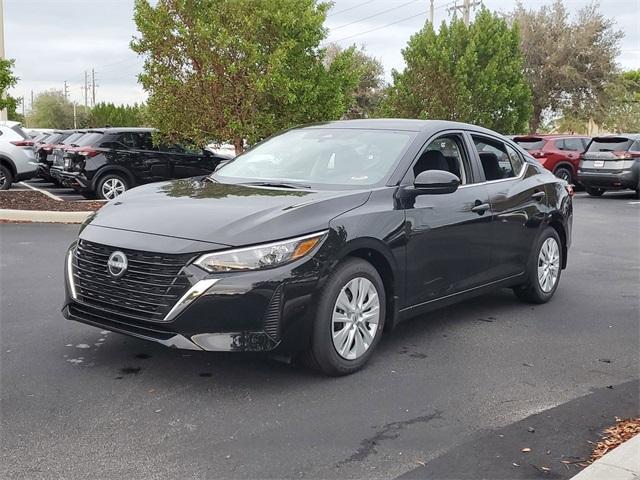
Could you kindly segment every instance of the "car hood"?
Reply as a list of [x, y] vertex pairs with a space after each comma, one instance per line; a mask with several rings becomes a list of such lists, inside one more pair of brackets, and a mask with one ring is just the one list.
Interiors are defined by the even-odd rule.
[[236, 246], [248, 245], [296, 236], [326, 229], [331, 219], [366, 202], [370, 194], [370, 190], [322, 191], [258, 187], [217, 183], [201, 179], [185, 179], [151, 184], [130, 190], [101, 208], [90, 223], [95, 226], [206, 242], [219, 245]]

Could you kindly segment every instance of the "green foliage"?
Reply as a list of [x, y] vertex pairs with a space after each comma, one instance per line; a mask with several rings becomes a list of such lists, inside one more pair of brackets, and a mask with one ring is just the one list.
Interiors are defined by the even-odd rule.
[[102, 102], [95, 105], [91, 110], [89, 116], [89, 123], [91, 127], [103, 127], [107, 125], [114, 127], [131, 127], [144, 126], [144, 106], [136, 104], [132, 105], [115, 105], [112, 103], [106, 103]]
[[27, 121], [30, 126], [38, 128], [55, 128], [66, 129], [74, 127], [73, 104], [65, 98], [63, 92], [59, 90], [50, 90], [38, 94], [34, 100], [31, 111], [27, 116]]
[[[343, 116], [344, 119], [367, 118], [371, 117], [375, 112], [381, 101], [385, 85], [384, 78], [384, 68], [379, 60], [368, 55], [364, 49], [357, 49], [354, 45], [346, 49], [351, 57], [348, 65], [353, 69], [352, 78], [358, 78], [359, 80], [351, 98], [351, 102], [347, 110]], [[346, 51], [336, 44], [331, 44], [326, 49], [324, 61], [326, 65], [331, 65], [337, 56]]]
[[605, 90], [606, 99], [602, 109], [604, 113], [601, 123], [601, 127], [608, 131], [617, 132], [640, 132], [640, 69], [623, 72], [615, 76], [613, 81], [608, 84]]
[[520, 2], [510, 17], [521, 29], [521, 40], [526, 75], [532, 89], [534, 110], [529, 125], [529, 131], [536, 132], [546, 112], [561, 113], [568, 118], [588, 118], [599, 112], [602, 118], [593, 118], [599, 124], [607, 113], [596, 109], [605, 101], [607, 86], [616, 72], [615, 58], [619, 52], [619, 43], [623, 33], [614, 29], [615, 23], [611, 20], [604, 18], [593, 3], [579, 10], [574, 21], [569, 21], [569, 13], [561, 0], [557, 0], [550, 6], [544, 6], [537, 10], [526, 10]]
[[13, 73], [13, 68], [15, 61], [12, 59], [0, 59], [0, 110], [7, 108], [8, 118], [11, 120], [15, 120], [18, 116], [16, 112], [17, 106], [20, 100], [9, 95], [8, 90], [17, 84], [18, 78]]
[[132, 49], [145, 57], [144, 70], [139, 79], [149, 94], [147, 109], [149, 122], [160, 130], [162, 135], [173, 141], [187, 139], [203, 144], [215, 140], [223, 141], [233, 139], [237, 150], [241, 150], [242, 138], [253, 142], [286, 127], [302, 123], [340, 118], [351, 103], [352, 93], [358, 84], [357, 69], [352, 68], [354, 50], [342, 51], [327, 68], [323, 63], [324, 51], [319, 45], [326, 35], [323, 25], [329, 4], [310, 0], [159, 0], [152, 6], [148, 0], [136, 0], [134, 17], [140, 36], [132, 42]]
[[525, 127], [531, 112], [531, 92], [524, 76], [522, 58], [519, 46], [519, 33], [517, 27], [509, 27], [505, 20], [483, 9], [476, 17], [474, 22], [467, 27], [462, 20], [454, 19], [449, 26], [444, 21], [437, 33], [428, 21], [423, 29], [411, 37], [407, 46], [402, 52], [406, 65], [405, 70], [401, 72], [393, 71], [394, 84], [389, 90], [380, 110], [381, 115], [414, 118], [444, 119], [474, 123], [506, 134], [519, 132]]

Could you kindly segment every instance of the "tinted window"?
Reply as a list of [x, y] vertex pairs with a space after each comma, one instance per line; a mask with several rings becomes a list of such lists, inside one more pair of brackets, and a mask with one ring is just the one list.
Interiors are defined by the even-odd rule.
[[19, 125], [14, 125], [11, 129], [25, 139], [28, 139], [29, 137]]
[[63, 144], [68, 145], [74, 144], [76, 140], [77, 140], [85, 134], [83, 133], [73, 133], [59, 143]]
[[101, 133], [97, 132], [91, 132], [86, 134], [77, 140], [75, 144], [79, 146], [92, 146], [105, 135]]
[[640, 140], [636, 140], [632, 145], [629, 150], [635, 152], [640, 151]]
[[401, 155], [415, 137], [415, 132], [384, 130], [321, 128], [307, 128], [287, 131], [262, 143], [228, 163], [215, 173], [216, 178], [224, 179], [229, 177], [235, 180], [297, 182], [314, 184], [363, 186], [377, 184], [395, 167]]
[[519, 154], [513, 149], [502, 142], [484, 137], [472, 136], [474, 143], [479, 155], [486, 180], [488, 181], [515, 177], [519, 175], [523, 166], [523, 161]]
[[462, 184], [467, 183], [467, 162], [461, 140], [457, 135], [452, 135], [438, 138], [429, 143], [416, 162], [413, 167], [414, 177], [424, 171], [433, 170], [443, 170], [452, 173], [460, 178]]
[[513, 140], [526, 150], [539, 150], [543, 148], [546, 142], [544, 139], [536, 138], [529, 138], [515, 137]]
[[632, 140], [624, 137], [598, 137], [594, 138], [588, 149], [588, 152], [604, 152], [625, 151], [629, 150], [630, 147], [633, 142]]
[[565, 138], [562, 142], [561, 150], [576, 151], [583, 152], [584, 148], [582, 140], [577, 138]]
[[129, 148], [140, 149], [149, 149], [151, 144], [151, 136], [146, 132], [123, 132], [117, 137], [117, 141]]

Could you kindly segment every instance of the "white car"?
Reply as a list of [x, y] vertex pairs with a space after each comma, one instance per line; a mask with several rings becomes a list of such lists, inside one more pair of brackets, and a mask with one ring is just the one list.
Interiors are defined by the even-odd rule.
[[37, 175], [37, 167], [33, 147], [33, 142], [24, 131], [19, 122], [5, 121], [0, 124], [0, 190], [6, 190], [10, 188], [13, 182], [28, 179]]

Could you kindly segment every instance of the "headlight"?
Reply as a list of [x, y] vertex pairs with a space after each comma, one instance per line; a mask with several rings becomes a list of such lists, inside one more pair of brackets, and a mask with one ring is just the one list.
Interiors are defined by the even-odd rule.
[[97, 214], [97, 212], [93, 212], [84, 220], [80, 226], [79, 230], [78, 235], [84, 230], [95, 217]]
[[279, 266], [293, 261], [303, 257], [310, 253], [328, 233], [324, 231], [292, 239], [267, 244], [215, 253], [206, 254], [198, 258], [194, 263], [211, 273], [253, 270], [257, 270]]

